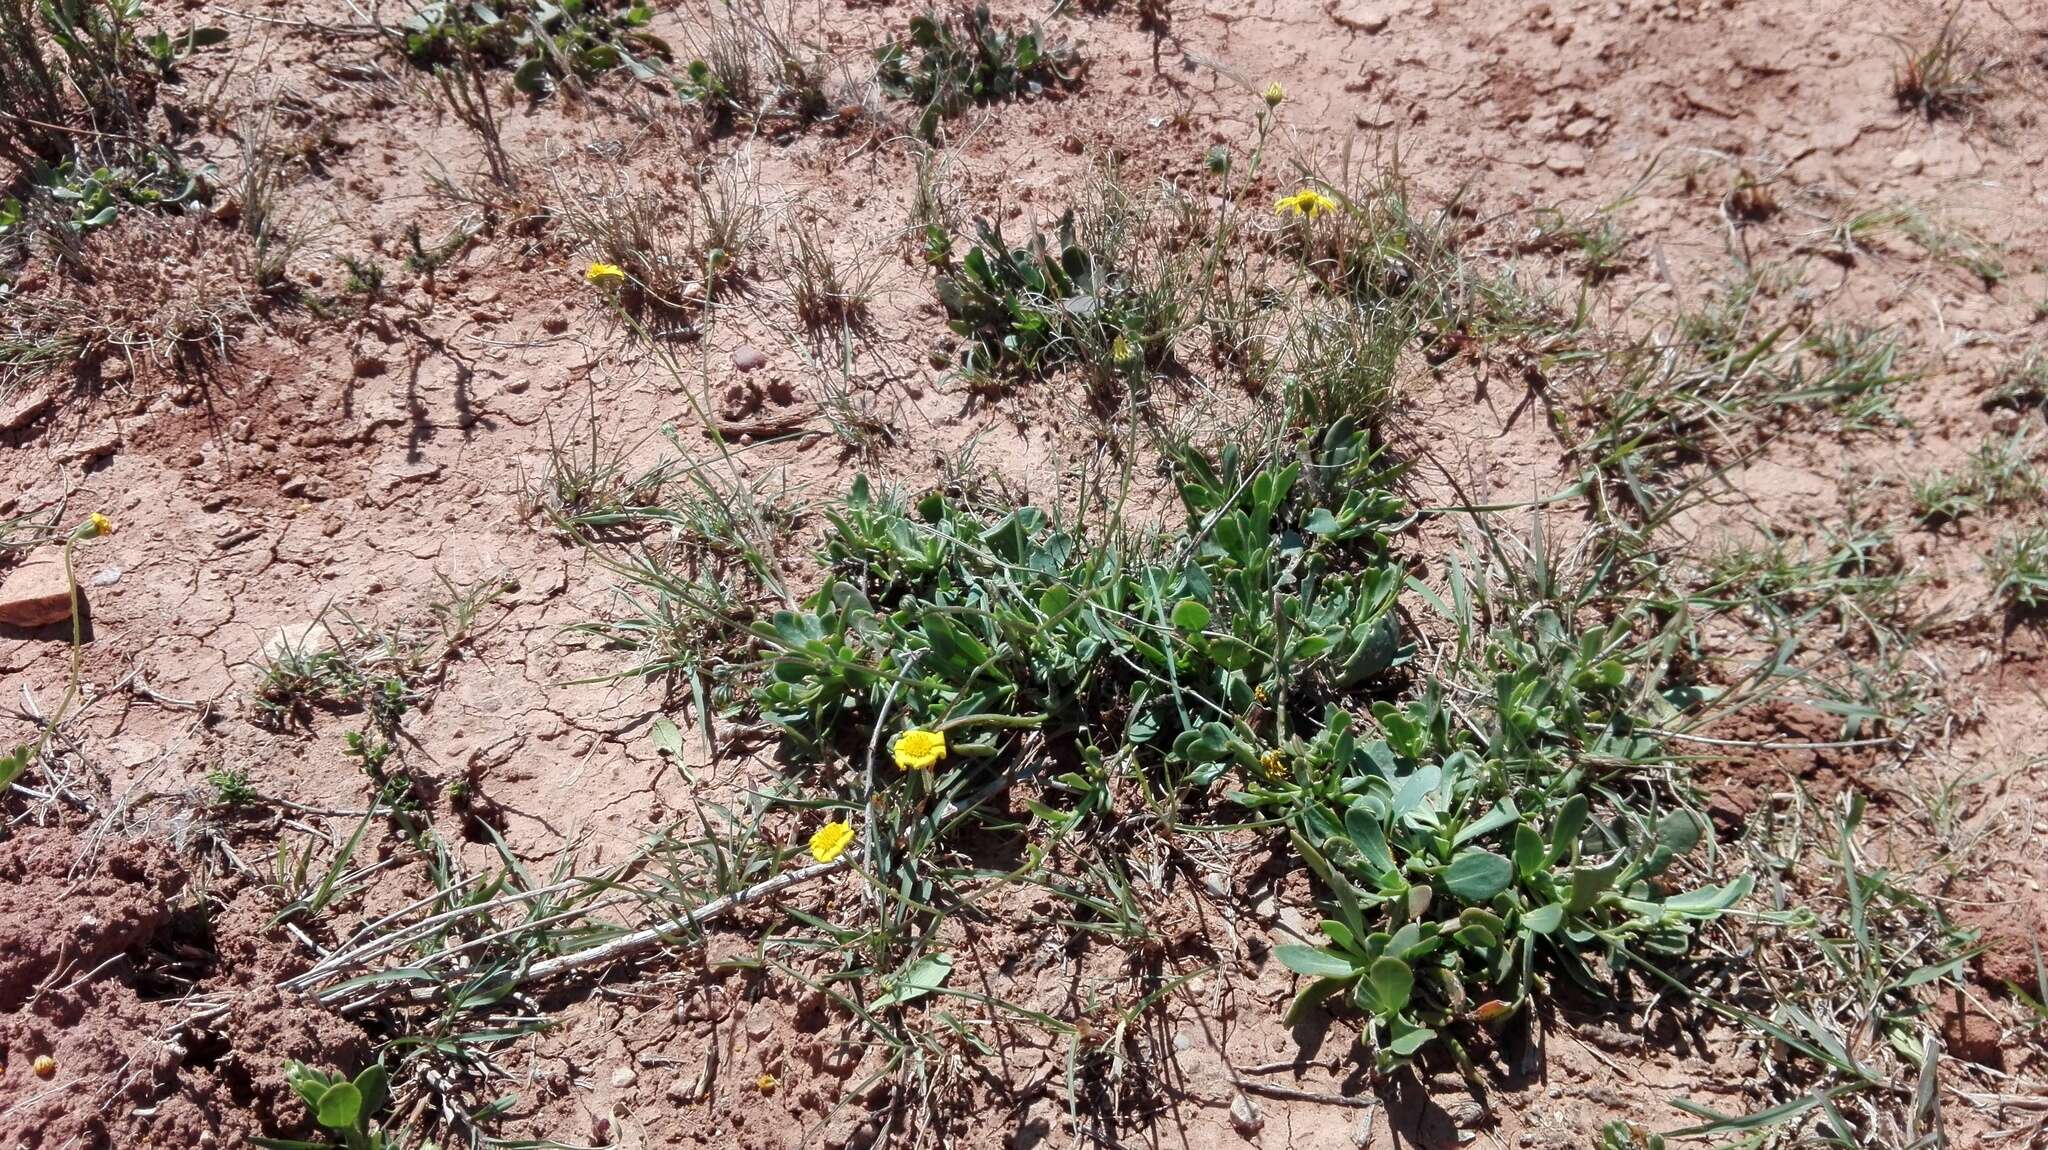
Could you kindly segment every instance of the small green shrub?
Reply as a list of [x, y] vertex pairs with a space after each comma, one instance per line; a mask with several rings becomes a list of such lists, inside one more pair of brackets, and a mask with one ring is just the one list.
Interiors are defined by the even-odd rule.
[[653, 11], [644, 3], [621, 4], [616, 0], [524, 0], [489, 4], [473, 0], [447, 0], [424, 5], [399, 28], [406, 56], [414, 63], [426, 67], [465, 66], [473, 62], [514, 69], [514, 87], [532, 98], [545, 95], [564, 76], [585, 84], [623, 66], [643, 80], [659, 77], [658, 63], [671, 57], [667, 43], [646, 29]]
[[968, 340], [963, 364], [969, 371], [989, 375], [1028, 375], [1075, 361], [1086, 362], [1107, 373], [1163, 368], [1171, 359], [1179, 309], [1169, 287], [1141, 288], [1106, 257], [1077, 240], [1074, 214], [1070, 210], [1059, 223], [1056, 248], [1038, 233], [1023, 247], [1011, 247], [993, 222], [977, 220], [978, 240], [958, 265], [939, 273], [935, 290], [954, 331]]
[[906, 39], [885, 45], [878, 53], [880, 83], [887, 94], [912, 101], [922, 107], [918, 131], [926, 140], [935, 138], [941, 120], [957, 115], [973, 104], [1036, 96], [1048, 90], [1078, 88], [1086, 72], [1078, 51], [1066, 43], [1048, 41], [1039, 26], [1017, 29], [997, 24], [985, 3], [948, 12], [928, 12], [912, 18]]
[[178, 34], [163, 30], [141, 35], [142, 5], [136, 0], [0, 0], [0, 88], [8, 114], [0, 117], [0, 159], [10, 160], [18, 174], [0, 198], [0, 245], [18, 237], [34, 221], [73, 239], [113, 221], [124, 204], [165, 207], [207, 198], [206, 183], [185, 170], [176, 151], [154, 131], [148, 112], [160, 81], [174, 77], [178, 63], [193, 52], [225, 41], [225, 31], [195, 25]]
[[1749, 878], [1677, 894], [1664, 875], [1700, 841], [1704, 821], [1689, 809], [1659, 810], [1660, 791], [1648, 781], [1668, 757], [1659, 740], [1639, 733], [1629, 705], [1642, 686], [1630, 681], [1627, 625], [1590, 628], [1575, 635], [1555, 613], [1540, 610], [1523, 627], [1497, 629], [1487, 642], [1494, 689], [1472, 706], [1434, 687], [1404, 706], [1374, 702], [1374, 730], [1334, 708], [1314, 737], [1286, 745], [1278, 778], [1255, 781], [1241, 802], [1287, 819], [1300, 852], [1334, 897], [1336, 913], [1322, 924], [1325, 946], [1282, 946], [1277, 954], [1289, 968], [1314, 979], [1298, 994], [1290, 1017], [1335, 995], [1372, 1016], [1382, 1066], [1413, 1056], [1452, 1023], [1494, 1023], [1518, 1012], [1535, 992], [1540, 964], [1597, 993], [1609, 979], [1648, 959], [1674, 958], [1689, 950], [1695, 923], [1714, 918], [1749, 892]]
[[1188, 519], [1181, 535], [1146, 548], [1104, 547], [1056, 526], [1037, 508], [1018, 508], [995, 518], [934, 493], [910, 508], [857, 484], [843, 507], [831, 513], [826, 552], [834, 576], [802, 610], [779, 612], [753, 629], [773, 655], [757, 698], [765, 716], [799, 745], [819, 750], [875, 721], [893, 696], [893, 713], [916, 725], [996, 723], [1089, 731], [1106, 753], [1126, 745], [1203, 785], [1235, 766], [1256, 769], [1263, 735], [1245, 716], [1288, 684], [1296, 699], [1311, 700], [1364, 683], [1407, 660], [1391, 610], [1403, 573], [1383, 556], [1386, 532], [1399, 524], [1399, 501], [1388, 492], [1362, 433], [1339, 424], [1303, 460], [1252, 468], [1232, 451], [1215, 460], [1188, 457], [1181, 492]]

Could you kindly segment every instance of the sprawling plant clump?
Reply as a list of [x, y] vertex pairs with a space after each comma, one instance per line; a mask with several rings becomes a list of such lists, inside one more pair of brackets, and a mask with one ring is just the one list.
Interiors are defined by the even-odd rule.
[[[1488, 679], [1470, 684], [1393, 675], [1412, 659], [1395, 614], [1408, 578], [1388, 544], [1406, 520], [1385, 468], [1357, 429], [1341, 422], [1296, 454], [1252, 465], [1234, 451], [1180, 460], [1184, 525], [1139, 544], [1062, 531], [1033, 507], [989, 517], [935, 493], [909, 507], [857, 485], [827, 537], [834, 575], [806, 606], [755, 626], [773, 658], [756, 700], [802, 754], [854, 758], [882, 743], [876, 728], [946, 733], [953, 768], [933, 781], [933, 796], [959, 799], [1001, 784], [992, 764], [1029, 760], [1002, 733], [1031, 729], [1079, 766], [1048, 781], [1074, 808], [1034, 807], [1056, 824], [1112, 811], [1110, 778], [1134, 776], [1183, 800], [1215, 791], [1286, 828], [1330, 897], [1327, 947], [1286, 946], [1282, 961], [1314, 979], [1300, 995], [1303, 1006], [1339, 995], [1374, 1019], [1368, 1034], [1387, 1065], [1411, 1057], [1451, 1025], [1504, 1020], [1531, 1000], [1539, 962], [1591, 987], [1643, 958], [1683, 953], [1695, 922], [1714, 917], [1745, 893], [1740, 883], [1673, 895], [1662, 877], [1701, 837], [1699, 817], [1673, 804], [1660, 742], [1636, 729], [1636, 707], [1671, 708], [1628, 670], [1641, 656], [1625, 623], [1578, 632], [1548, 610], [1475, 637], [1466, 594], [1451, 608]], [[924, 833], [877, 843], [886, 852], [933, 841]], [[884, 874], [903, 859], [870, 859]]]
[[886, 45], [879, 51], [881, 85], [889, 94], [912, 101], [923, 107], [918, 130], [927, 139], [935, 139], [940, 122], [978, 104], [1038, 95], [1048, 90], [1078, 86], [1085, 72], [1084, 62], [1072, 46], [1048, 39], [1039, 27], [1012, 28], [995, 21], [986, 4], [944, 13], [929, 12], [912, 18], [906, 39]]

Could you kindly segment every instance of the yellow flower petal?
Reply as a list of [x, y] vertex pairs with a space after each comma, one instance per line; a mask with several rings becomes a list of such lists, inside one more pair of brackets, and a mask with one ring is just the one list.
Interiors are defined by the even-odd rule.
[[89, 539], [113, 534], [115, 529], [112, 521], [103, 513], [95, 511], [89, 515], [79, 531], [79, 538]]
[[1282, 197], [1275, 202], [1275, 214], [1290, 214], [1312, 218], [1336, 210], [1339, 206], [1334, 199], [1312, 188], [1304, 188], [1291, 195]]
[[818, 863], [829, 863], [841, 856], [853, 840], [855, 832], [850, 823], [839, 821], [825, 823], [810, 839], [809, 849], [812, 856]]
[[1286, 91], [1279, 82], [1275, 81], [1269, 84], [1263, 93], [1263, 99], [1269, 107], [1276, 107], [1286, 100]]
[[894, 747], [894, 756], [897, 766], [904, 770], [928, 770], [948, 754], [943, 732], [915, 729], [905, 732], [897, 738]]
[[614, 264], [595, 262], [587, 266], [584, 274], [586, 281], [592, 285], [607, 286], [621, 283], [627, 278], [624, 269]]

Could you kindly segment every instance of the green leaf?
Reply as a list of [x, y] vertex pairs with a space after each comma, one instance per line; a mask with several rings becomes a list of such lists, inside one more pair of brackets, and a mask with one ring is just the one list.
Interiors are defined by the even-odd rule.
[[527, 60], [515, 71], [513, 82], [515, 88], [526, 95], [538, 97], [545, 94], [547, 87], [547, 71], [545, 58], [537, 56]]
[[1659, 846], [1669, 851], [1672, 856], [1683, 856], [1695, 848], [1701, 839], [1702, 829], [1699, 817], [1689, 810], [1674, 810], [1659, 821], [1656, 831]]
[[1412, 995], [1414, 977], [1407, 963], [1395, 958], [1381, 957], [1373, 962], [1367, 973], [1366, 983], [1369, 988], [1375, 1014], [1390, 1018], [1406, 1007]]
[[650, 740], [656, 752], [665, 753], [673, 757], [680, 758], [683, 752], [683, 741], [678, 726], [665, 716], [659, 715], [653, 721], [650, 731]]
[[954, 962], [949, 954], [940, 953], [925, 956], [897, 979], [891, 989], [872, 1004], [872, 1008], [877, 1010], [902, 1005], [926, 996], [941, 987], [949, 976]]
[[1573, 912], [1581, 912], [1592, 907], [1610, 887], [1626, 862], [1626, 858], [1617, 858], [1604, 866], [1595, 868], [1574, 868], [1571, 875], [1571, 892], [1566, 908]]
[[1341, 990], [1349, 983], [1349, 979], [1331, 978], [1318, 978], [1304, 985], [1291, 1004], [1283, 1019], [1285, 1025], [1294, 1026], [1307, 1011]]
[[1568, 861], [1574, 857], [1577, 840], [1589, 816], [1589, 803], [1583, 794], [1572, 794], [1559, 810], [1558, 819], [1552, 830], [1549, 854], [1549, 862]]
[[1393, 872], [1398, 869], [1386, 842], [1384, 831], [1379, 820], [1370, 809], [1362, 805], [1354, 805], [1345, 813], [1345, 828], [1352, 843], [1367, 863], [1375, 869], [1375, 879]]
[[1289, 970], [1302, 975], [1324, 978], [1347, 979], [1356, 975], [1357, 971], [1351, 962], [1343, 956], [1317, 948], [1298, 944], [1286, 944], [1275, 947], [1274, 954]]
[[360, 1071], [352, 1083], [362, 1098], [362, 1113], [365, 1119], [375, 1115], [385, 1106], [389, 1099], [388, 1074], [382, 1063], [373, 1063]]
[[1545, 844], [1536, 830], [1524, 822], [1516, 827], [1514, 847], [1514, 859], [1518, 876], [1525, 880], [1533, 877], [1543, 868], [1547, 861]]
[[1506, 858], [1487, 850], [1473, 848], [1461, 851], [1455, 856], [1442, 876], [1447, 890], [1453, 895], [1468, 903], [1484, 903], [1504, 891], [1513, 880], [1515, 868]]
[[1564, 904], [1553, 903], [1548, 905], [1527, 911], [1521, 916], [1520, 923], [1526, 929], [1540, 935], [1549, 935], [1561, 925], [1565, 914]]
[[1518, 821], [1521, 815], [1511, 797], [1504, 797], [1484, 816], [1459, 831], [1454, 841], [1458, 846], [1484, 836]]
[[1199, 632], [1206, 629], [1211, 622], [1212, 614], [1208, 607], [1194, 599], [1182, 599], [1175, 607], [1172, 613], [1173, 625], [1182, 631]]
[[316, 1113], [317, 1120], [321, 1125], [331, 1129], [344, 1130], [354, 1129], [363, 1112], [363, 1096], [353, 1083], [341, 1082], [331, 1086], [322, 1094]]
[[1709, 887], [1668, 898], [1662, 904], [1665, 910], [1690, 915], [1715, 915], [1747, 896], [1753, 886], [1753, 876], [1744, 875], [1721, 886]]
[[1385, 1048], [1395, 1055], [1404, 1058], [1413, 1055], [1436, 1037], [1436, 1031], [1427, 1027], [1412, 1027], [1397, 1023], [1391, 1030], [1393, 1035]]
[[0, 757], [0, 790], [7, 788], [26, 770], [30, 760], [30, 746], [21, 744]]

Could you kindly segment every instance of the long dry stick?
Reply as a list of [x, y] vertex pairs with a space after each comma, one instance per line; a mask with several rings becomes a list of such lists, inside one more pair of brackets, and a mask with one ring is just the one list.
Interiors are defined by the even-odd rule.
[[[517, 975], [514, 982], [523, 984], [630, 957], [701, 926], [729, 911], [796, 886], [844, 870], [851, 860], [842, 859], [781, 873], [742, 890], [717, 898], [679, 917], [613, 939], [593, 947], [530, 965]], [[418, 987], [406, 992], [388, 985], [370, 990], [363, 998], [342, 1002], [329, 1000], [334, 991], [316, 993], [313, 997], [344, 1012], [353, 1012], [401, 992], [418, 1004], [435, 1001], [445, 992], [439, 987]]]

